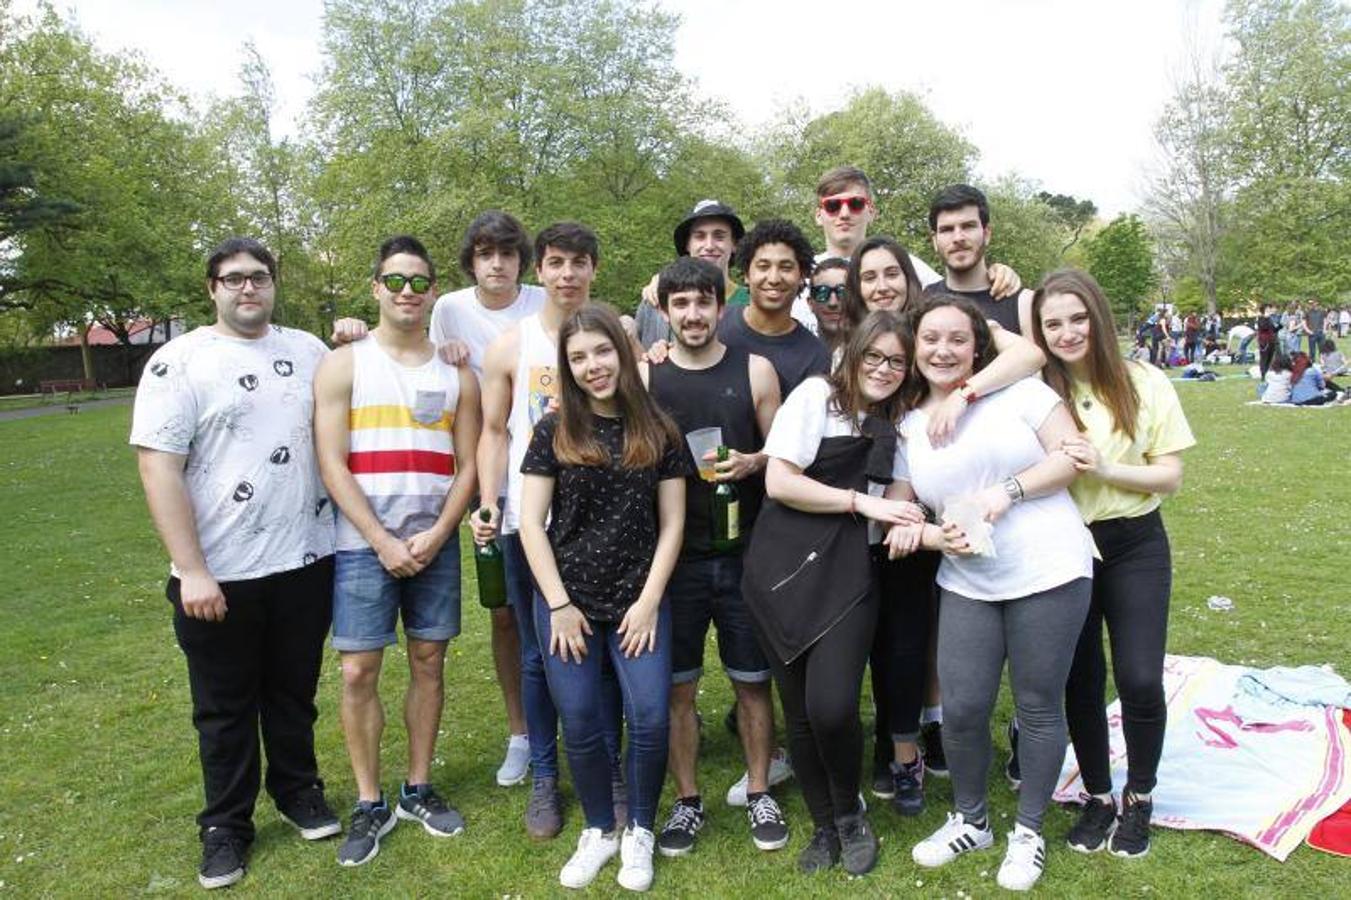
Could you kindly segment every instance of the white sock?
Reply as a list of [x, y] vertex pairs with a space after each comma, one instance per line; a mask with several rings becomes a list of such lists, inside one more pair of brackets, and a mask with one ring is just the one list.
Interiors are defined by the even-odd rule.
[[922, 709], [920, 717], [920, 725], [927, 724], [931, 722], [942, 723], [943, 719], [941, 703], [933, 706], [926, 706]]
[[528, 735], [524, 734], [514, 734], [509, 736], [509, 747], [515, 748], [517, 747], [528, 748], [529, 744]]

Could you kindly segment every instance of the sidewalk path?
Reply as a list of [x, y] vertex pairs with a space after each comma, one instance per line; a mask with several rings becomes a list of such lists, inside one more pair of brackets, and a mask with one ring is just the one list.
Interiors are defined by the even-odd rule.
[[[66, 404], [58, 401], [47, 405], [4, 411], [0, 411], [0, 422], [21, 419], [54, 415], [68, 415], [75, 414], [68, 410]], [[80, 410], [109, 406], [128, 405], [133, 401], [134, 395], [86, 401], [76, 404]]]

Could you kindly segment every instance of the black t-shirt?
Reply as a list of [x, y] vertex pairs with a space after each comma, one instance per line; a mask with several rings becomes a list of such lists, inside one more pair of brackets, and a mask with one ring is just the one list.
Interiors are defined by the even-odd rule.
[[779, 377], [781, 396], [785, 397], [807, 377], [828, 374], [830, 370], [830, 353], [824, 343], [798, 322], [792, 330], [782, 335], [764, 335], [750, 328], [744, 321], [745, 307], [728, 307], [718, 327], [718, 337], [727, 347], [768, 358]]
[[556, 478], [548, 534], [568, 597], [591, 621], [618, 622], [638, 598], [651, 567], [658, 537], [657, 486], [659, 481], [688, 475], [688, 452], [679, 444], [668, 447], [656, 466], [642, 469], [622, 468], [623, 442], [623, 419], [592, 416], [595, 437], [608, 450], [611, 461], [607, 466], [573, 466], [560, 463], [555, 455], [553, 443], [558, 421], [556, 413], [549, 413], [536, 425], [521, 468], [522, 473], [550, 476]]
[[[674, 419], [682, 434], [706, 427], [721, 427], [724, 446], [747, 454], [759, 452], [764, 438], [759, 433], [749, 373], [749, 356], [744, 351], [727, 348], [722, 359], [705, 370], [682, 369], [670, 360], [650, 368], [649, 388], [654, 399]], [[713, 485], [692, 474], [686, 481], [686, 515], [681, 557], [689, 561], [719, 555], [711, 546], [712, 528], [711, 505]], [[741, 534], [749, 534], [764, 496], [763, 473], [757, 473], [736, 483]], [[690, 465], [697, 466], [691, 456]]]
[[996, 301], [989, 289], [974, 291], [961, 291], [949, 288], [945, 280], [929, 285], [924, 292], [927, 297], [937, 293], [948, 293], [972, 302], [982, 313], [987, 320], [993, 320], [1012, 333], [1021, 335], [1021, 326], [1019, 316], [1020, 297], [1016, 294]]

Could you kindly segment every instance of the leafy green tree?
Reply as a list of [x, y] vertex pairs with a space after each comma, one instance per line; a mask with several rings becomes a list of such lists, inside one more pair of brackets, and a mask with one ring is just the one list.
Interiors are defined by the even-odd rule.
[[1086, 250], [1089, 262], [1089, 271], [1102, 287], [1111, 304], [1114, 314], [1132, 329], [1146, 300], [1160, 282], [1154, 263], [1154, 246], [1144, 222], [1136, 215], [1123, 215], [1116, 218], [1089, 241]]
[[1016, 270], [1027, 287], [1034, 288], [1045, 275], [1060, 264], [1062, 256], [1063, 231], [1055, 211], [1041, 199], [1028, 182], [1013, 175], [1009, 175], [982, 186], [990, 203], [990, 221], [992, 232], [989, 254], [990, 261], [1006, 263]]
[[1080, 200], [1070, 195], [1060, 194], [1052, 194], [1046, 191], [1041, 191], [1035, 196], [1050, 208], [1056, 221], [1066, 234], [1067, 239], [1061, 248], [1062, 255], [1077, 244], [1085, 229], [1094, 220], [1099, 210], [1091, 200], [1086, 199]]

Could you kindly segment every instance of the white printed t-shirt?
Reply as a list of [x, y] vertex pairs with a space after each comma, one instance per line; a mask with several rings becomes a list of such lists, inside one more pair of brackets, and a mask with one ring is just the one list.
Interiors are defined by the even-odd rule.
[[442, 295], [436, 302], [431, 317], [430, 338], [438, 347], [453, 339], [465, 342], [469, 349], [469, 364], [476, 377], [482, 380], [484, 355], [488, 346], [502, 333], [527, 316], [540, 312], [546, 301], [545, 289], [536, 285], [520, 284], [517, 299], [509, 306], [499, 310], [488, 309], [478, 299], [476, 287], [472, 286]]
[[210, 327], [201, 327], [166, 344], [152, 355], [142, 374], [134, 404], [131, 445], [187, 456], [184, 474], [202, 552], [211, 575], [219, 582], [240, 581], [296, 569], [334, 553], [334, 512], [319, 477], [313, 446], [313, 376], [326, 351], [324, 344], [307, 332], [272, 325], [264, 336], [255, 340], [227, 336]]
[[[900, 430], [909, 480], [917, 497], [940, 513], [949, 500], [995, 486], [1046, 458], [1036, 432], [1062, 399], [1050, 388], [1035, 378], [1026, 378], [980, 399], [960, 419], [955, 437], [945, 447], [933, 448], [927, 436], [928, 414], [914, 409], [902, 419]], [[1032, 595], [1092, 574], [1093, 542], [1067, 490], [1013, 504], [993, 526], [994, 557], [944, 555], [936, 580], [941, 588], [975, 600], [1007, 600]]]
[[[824, 377], [814, 376], [806, 379], [788, 395], [777, 412], [762, 451], [768, 456], [786, 461], [804, 470], [815, 461], [821, 442], [828, 437], [859, 437], [862, 418], [851, 422], [830, 405], [831, 387]], [[902, 443], [898, 440], [893, 465], [893, 479], [906, 480], [907, 474]], [[869, 542], [874, 543], [881, 541], [881, 525], [869, 520]], [[883, 496], [885, 485], [868, 481], [868, 493], [873, 496]]]

